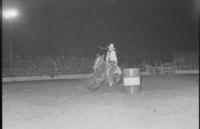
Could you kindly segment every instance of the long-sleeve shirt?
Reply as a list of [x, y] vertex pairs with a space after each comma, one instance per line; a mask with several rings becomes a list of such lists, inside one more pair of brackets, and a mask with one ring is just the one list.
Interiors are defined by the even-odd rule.
[[117, 58], [116, 53], [113, 49], [113, 51], [108, 51], [107, 54], [106, 58], [106, 62], [112, 61], [116, 63], [117, 65]]

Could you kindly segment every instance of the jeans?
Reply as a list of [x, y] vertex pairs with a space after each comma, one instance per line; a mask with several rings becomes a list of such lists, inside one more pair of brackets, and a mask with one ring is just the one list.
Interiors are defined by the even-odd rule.
[[107, 67], [107, 82], [113, 84], [113, 83], [114, 79], [113, 81], [114, 77], [114, 72], [117, 68], [118, 67], [116, 63], [114, 61], [110, 61], [107, 63], [109, 63]]

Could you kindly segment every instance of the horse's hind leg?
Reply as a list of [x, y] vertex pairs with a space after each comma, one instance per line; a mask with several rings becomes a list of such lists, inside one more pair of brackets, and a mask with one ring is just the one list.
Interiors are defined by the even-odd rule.
[[100, 83], [98, 79], [94, 79], [88, 88], [89, 89], [93, 91], [98, 89], [100, 87]]
[[93, 77], [90, 82], [89, 86], [87, 86], [87, 89], [92, 89], [96, 82], [96, 77]]
[[100, 89], [100, 84], [98, 83], [94, 83], [96, 84], [92, 86], [91, 90], [94, 91], [98, 89], [99, 87]]
[[92, 87], [94, 84], [93, 80], [89, 85], [88, 87], [87, 85], [87, 89], [92, 89]]

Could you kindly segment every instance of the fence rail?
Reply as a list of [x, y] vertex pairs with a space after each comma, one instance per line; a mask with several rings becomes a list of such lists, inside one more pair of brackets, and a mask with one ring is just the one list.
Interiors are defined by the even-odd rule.
[[143, 70], [142, 73], [145, 75], [165, 75], [180, 74], [199, 74], [199, 70], [198, 69], [188, 70], [179, 70], [174, 67], [148, 67], [150, 68], [146, 68], [144, 72]]

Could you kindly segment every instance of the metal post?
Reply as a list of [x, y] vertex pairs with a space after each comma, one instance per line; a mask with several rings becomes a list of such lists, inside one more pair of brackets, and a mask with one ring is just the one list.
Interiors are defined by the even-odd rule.
[[177, 61], [176, 52], [177, 51], [173, 50], [173, 58], [175, 70], [174, 73], [176, 72], [177, 68]]
[[11, 20], [10, 18], [9, 23], [10, 29], [9, 27], [10, 33], [10, 66], [11, 72], [12, 82], [14, 79], [14, 74], [13, 61], [13, 45], [12, 32], [12, 18]]

